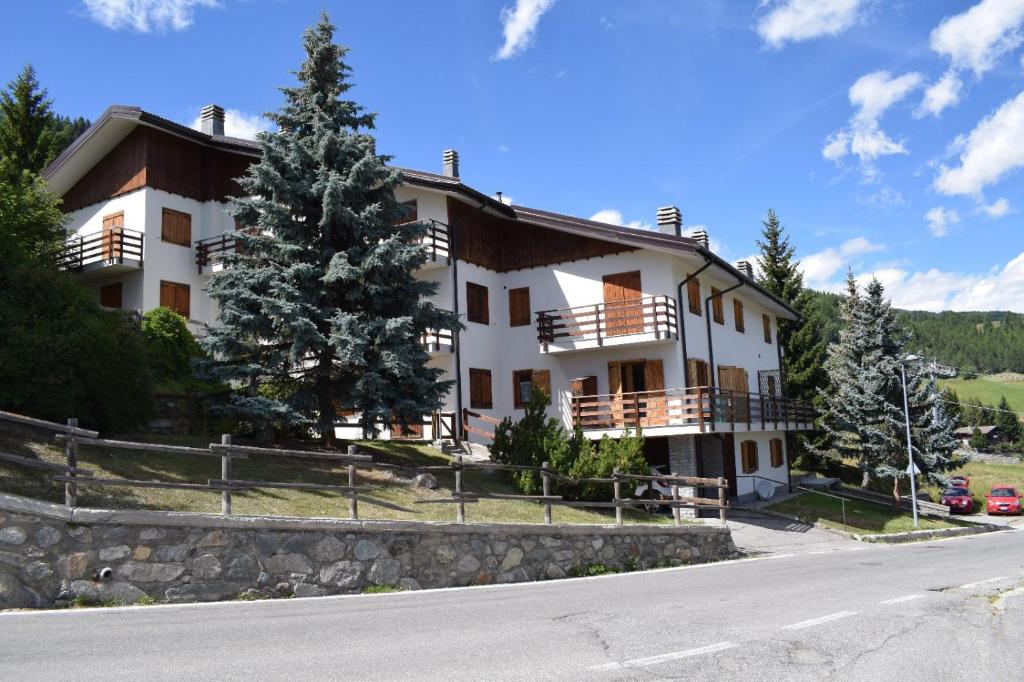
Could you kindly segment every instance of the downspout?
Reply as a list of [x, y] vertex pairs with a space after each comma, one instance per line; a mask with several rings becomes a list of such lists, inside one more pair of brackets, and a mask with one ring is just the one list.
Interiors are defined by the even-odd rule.
[[[745, 280], [740, 279], [736, 284], [716, 294], [712, 294], [705, 298], [704, 313], [705, 317], [709, 359], [708, 360], [708, 369], [710, 388], [713, 392], [717, 385], [714, 357], [711, 322], [711, 314], [710, 303], [713, 298], [721, 298], [725, 294], [740, 288], [746, 284]], [[713, 412], [711, 422], [712, 430], [716, 429], [714, 416]], [[713, 401], [713, 396], [708, 397]]]
[[[461, 335], [462, 329], [461, 322], [454, 332], [454, 352], [456, 399], [455, 428], [455, 440], [458, 445], [464, 439], [463, 410], [463, 395], [461, 365]], [[449, 224], [449, 248], [452, 261], [453, 301], [453, 312], [458, 319], [460, 311], [459, 303], [458, 256], [456, 230], [454, 224]]]
[[677, 285], [677, 321], [678, 331], [681, 342], [681, 352], [683, 376], [683, 387], [684, 391], [689, 385], [690, 381], [688, 365], [688, 355], [686, 342], [685, 323], [685, 314], [683, 308], [683, 287], [699, 275], [712, 264], [712, 260], [705, 256], [705, 263], [695, 272], [689, 275]]

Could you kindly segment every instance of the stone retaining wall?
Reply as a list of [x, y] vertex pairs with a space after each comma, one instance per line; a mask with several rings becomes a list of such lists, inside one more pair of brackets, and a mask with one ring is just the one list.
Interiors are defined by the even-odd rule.
[[312, 596], [358, 592], [374, 585], [414, 589], [563, 578], [596, 563], [616, 570], [707, 562], [734, 557], [736, 552], [728, 529], [715, 526], [547, 526], [520, 524], [456, 524], [233, 516], [190, 513], [73, 509], [0, 493], [0, 608], [54, 606], [77, 600], [92, 603], [133, 603], [147, 600], [179, 602], [287, 596]]

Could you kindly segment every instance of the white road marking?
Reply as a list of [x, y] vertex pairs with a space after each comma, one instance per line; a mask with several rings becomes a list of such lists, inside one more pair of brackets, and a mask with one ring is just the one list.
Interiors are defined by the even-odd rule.
[[960, 589], [970, 589], [982, 585], [1009, 579], [1006, 575], [998, 577], [988, 579], [966, 584], [960, 586]]
[[878, 603], [885, 605], [897, 604], [907, 602], [925, 597], [927, 595], [921, 594], [912, 594], [885, 600]]
[[856, 615], [858, 612], [846, 611], [842, 611], [836, 613], [788, 625], [781, 627], [785, 630], [795, 630], [802, 629], [830, 622], [851, 616]]
[[643, 667], [680, 659], [727, 650], [736, 647], [736, 644], [727, 641], [698, 648], [646, 657], [594, 666], [590, 669], [597, 671], [606, 671], [637, 667]]

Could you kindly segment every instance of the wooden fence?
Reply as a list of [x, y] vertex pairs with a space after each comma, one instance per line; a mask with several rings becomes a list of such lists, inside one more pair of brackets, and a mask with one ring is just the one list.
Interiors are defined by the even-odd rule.
[[[536, 467], [465, 461], [459, 454], [449, 464], [409, 467], [374, 461], [372, 455], [359, 454], [357, 446], [351, 444], [346, 453], [268, 448], [236, 444], [228, 433], [206, 448], [168, 445], [101, 438], [98, 432], [80, 428], [74, 417], [63, 424], [0, 411], [0, 420], [55, 431], [55, 440], [63, 444], [66, 462], [61, 464], [0, 452], [0, 460], [49, 471], [53, 480], [65, 484], [65, 506], [77, 507], [79, 486], [105, 486], [176, 489], [216, 493], [221, 496], [221, 514], [232, 514], [232, 493], [261, 489], [291, 489], [339, 493], [348, 503], [348, 519], [359, 519], [359, 501], [375, 506], [415, 514], [414, 510], [370, 496], [371, 487], [357, 485], [358, 469], [399, 471], [406, 474], [453, 472], [454, 484], [451, 496], [416, 500], [415, 504], [455, 504], [457, 523], [466, 523], [466, 505], [476, 503], [482, 499], [531, 501], [543, 506], [544, 523], [552, 524], [552, 506], [615, 509], [616, 525], [623, 525], [623, 510], [629, 508], [669, 507], [677, 524], [681, 523], [680, 509], [716, 509], [723, 524], [726, 520], [728, 484], [724, 478], [633, 475], [615, 471], [611, 477], [574, 479], [550, 470], [548, 463]], [[98, 447], [156, 453], [171, 456], [194, 456], [220, 458], [221, 476], [201, 484], [176, 481], [95, 478], [93, 470], [78, 466], [78, 454], [81, 447]], [[258, 456], [324, 461], [346, 465], [348, 481], [346, 485], [295, 482], [257, 481], [232, 478], [232, 461]], [[483, 471], [534, 472], [541, 478], [542, 495], [492, 493], [476, 493], [465, 490], [464, 471]], [[553, 480], [574, 486], [588, 484], [610, 484], [613, 492], [610, 502], [568, 500], [551, 492]], [[672, 495], [663, 499], [635, 498], [623, 493], [623, 484], [655, 481], [671, 486]], [[681, 494], [680, 487], [718, 489], [718, 499], [713, 499]]]

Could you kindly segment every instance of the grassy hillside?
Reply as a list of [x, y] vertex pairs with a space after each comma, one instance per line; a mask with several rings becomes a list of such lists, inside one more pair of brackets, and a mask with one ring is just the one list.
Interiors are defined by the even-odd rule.
[[[161, 454], [139, 451], [113, 450], [82, 445], [79, 454], [79, 466], [93, 471], [95, 478], [174, 481], [200, 483], [220, 477], [220, 458]], [[415, 504], [416, 499], [449, 497], [454, 482], [452, 474], [439, 473], [437, 491], [411, 487], [408, 481], [387, 470], [360, 470], [356, 484], [372, 486], [371, 496], [407, 508], [407, 513], [359, 502], [360, 518], [435, 521], [455, 521], [454, 504]], [[82, 485], [78, 498], [81, 506], [120, 509], [132, 508], [219, 513], [220, 492]], [[268, 489], [233, 494], [233, 510], [236, 514], [348, 518], [347, 498], [333, 492]], [[233, 461], [233, 476], [240, 480], [347, 484], [347, 468], [319, 460], [257, 456]], [[0, 452], [64, 463], [63, 449], [55, 446], [51, 432], [0, 423]], [[52, 482], [47, 473], [0, 460], [0, 491], [63, 503], [63, 485]], [[359, 442], [360, 448], [379, 461], [412, 467], [449, 463], [450, 459], [426, 445], [384, 441]], [[489, 521], [543, 523], [543, 508], [535, 502], [486, 500], [467, 505], [466, 516], [469, 522]], [[470, 493], [517, 493], [504, 474], [467, 471], [463, 489]], [[553, 522], [607, 524], [614, 522], [614, 512], [554, 506]], [[125, 437], [129, 440], [204, 447], [211, 441], [209, 437], [149, 436]], [[670, 517], [627, 510], [627, 521], [635, 523], [669, 523]]]
[[976, 404], [980, 402], [986, 405], [993, 406], [997, 405], [1001, 397], [1005, 396], [1012, 409], [1024, 413], [1024, 374], [1014, 373], [1003, 373], [995, 375], [986, 375], [971, 379], [958, 378], [940, 381], [941, 387], [954, 390], [962, 402]]

